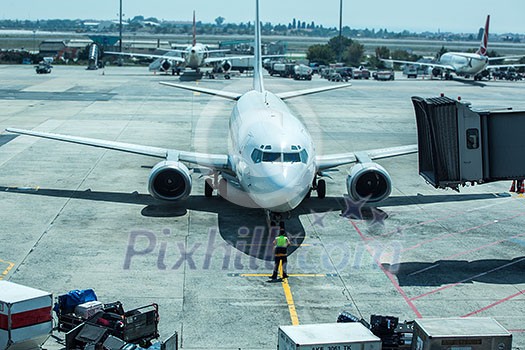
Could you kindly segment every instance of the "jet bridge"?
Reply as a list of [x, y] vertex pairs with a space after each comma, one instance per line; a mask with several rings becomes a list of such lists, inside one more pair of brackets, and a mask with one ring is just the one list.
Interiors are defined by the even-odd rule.
[[447, 97], [428, 98], [412, 97], [416, 117], [418, 137], [419, 174], [436, 188], [451, 188], [458, 191], [460, 186], [479, 184], [503, 180], [518, 180], [525, 179], [525, 140], [523, 136], [525, 132], [525, 111], [515, 111], [511, 109], [479, 110], [472, 109], [470, 104], [454, 100]]

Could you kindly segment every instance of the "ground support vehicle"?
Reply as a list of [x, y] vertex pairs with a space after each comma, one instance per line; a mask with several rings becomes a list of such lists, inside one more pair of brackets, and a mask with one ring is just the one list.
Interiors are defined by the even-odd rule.
[[310, 80], [312, 79], [313, 71], [311, 68], [305, 65], [301, 64], [294, 66], [294, 74], [293, 76], [294, 80]]
[[45, 62], [40, 62], [35, 68], [37, 74], [46, 74], [51, 73], [52, 66], [49, 63]]
[[381, 350], [452, 350], [456, 349], [469, 350], [512, 350], [512, 334], [502, 326], [494, 318], [484, 317], [452, 318], [424, 318], [400, 323], [398, 317], [390, 316], [371, 315], [369, 323], [347, 312], [342, 312], [337, 319], [337, 323], [358, 323], [369, 329], [376, 336], [381, 339]]
[[275, 62], [271, 64], [271, 65], [268, 69], [269, 74], [272, 76], [277, 75], [281, 77], [284, 77], [289, 78], [294, 76], [294, 70], [295, 64], [293, 63], [289, 63]]
[[358, 67], [360, 68], [356, 68], [352, 69], [352, 79], [369, 79], [371, 75], [369, 70], [363, 67]]
[[51, 334], [53, 326], [51, 311], [54, 296], [50, 293], [6, 281], [0, 281], [0, 349], [7, 350], [16, 350], [37, 349], [41, 347]]
[[345, 350], [346, 349], [375, 350], [381, 350], [381, 340], [362, 324], [358, 323], [327, 323], [325, 324], [297, 325], [293, 326], [280, 326], [278, 330], [278, 350], [300, 350], [323, 349]]
[[394, 80], [395, 79], [395, 75], [393, 70], [381, 70], [373, 73], [372, 75], [375, 80], [384, 81]]

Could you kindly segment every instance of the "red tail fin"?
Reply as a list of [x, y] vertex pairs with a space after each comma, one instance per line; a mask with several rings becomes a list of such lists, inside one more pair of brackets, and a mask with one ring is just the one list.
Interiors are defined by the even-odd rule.
[[486, 56], [487, 52], [488, 42], [489, 29], [490, 15], [487, 16], [487, 17], [485, 26], [482, 38], [479, 49], [478, 48], [477, 54], [484, 56]]
[[193, 11], [193, 39], [192, 43], [193, 41], [193, 46], [197, 45], [196, 44], [196, 24], [195, 15], [195, 11]]

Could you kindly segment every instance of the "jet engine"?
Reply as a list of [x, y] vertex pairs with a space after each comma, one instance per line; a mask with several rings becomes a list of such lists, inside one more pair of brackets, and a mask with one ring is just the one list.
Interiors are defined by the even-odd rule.
[[435, 77], [440, 77], [442, 75], [443, 71], [442, 69], [438, 67], [434, 67], [432, 70], [432, 75]]
[[225, 60], [221, 62], [221, 66], [223, 71], [226, 72], [228, 72], [232, 67], [232, 63], [230, 61], [226, 60]]
[[172, 201], [182, 200], [188, 197], [191, 191], [192, 185], [192, 180], [188, 168], [183, 164], [179, 162], [169, 161], [162, 161], [154, 166], [150, 175], [148, 189], [150, 194], [157, 199]]
[[213, 69], [214, 73], [225, 73], [229, 72], [232, 67], [232, 63], [228, 60], [223, 60], [215, 63]]
[[172, 66], [172, 62], [169, 60], [165, 59], [161, 62], [160, 66], [162, 70], [166, 72], [170, 70]]
[[346, 182], [348, 194], [354, 201], [364, 201], [369, 203], [373, 203], [381, 201], [387, 198], [391, 192], [391, 178], [387, 171], [377, 163], [370, 162], [368, 163], [358, 163], [352, 168]]

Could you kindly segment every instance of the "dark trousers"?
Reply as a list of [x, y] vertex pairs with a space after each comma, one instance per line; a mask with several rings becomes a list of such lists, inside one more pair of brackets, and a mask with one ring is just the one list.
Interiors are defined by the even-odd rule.
[[288, 276], [287, 275], [286, 269], [287, 261], [287, 256], [285, 255], [283, 256], [275, 256], [274, 261], [274, 268], [272, 276], [272, 279], [276, 279], [278, 274], [278, 270], [280, 262], [282, 262], [283, 276], [284, 277]]

